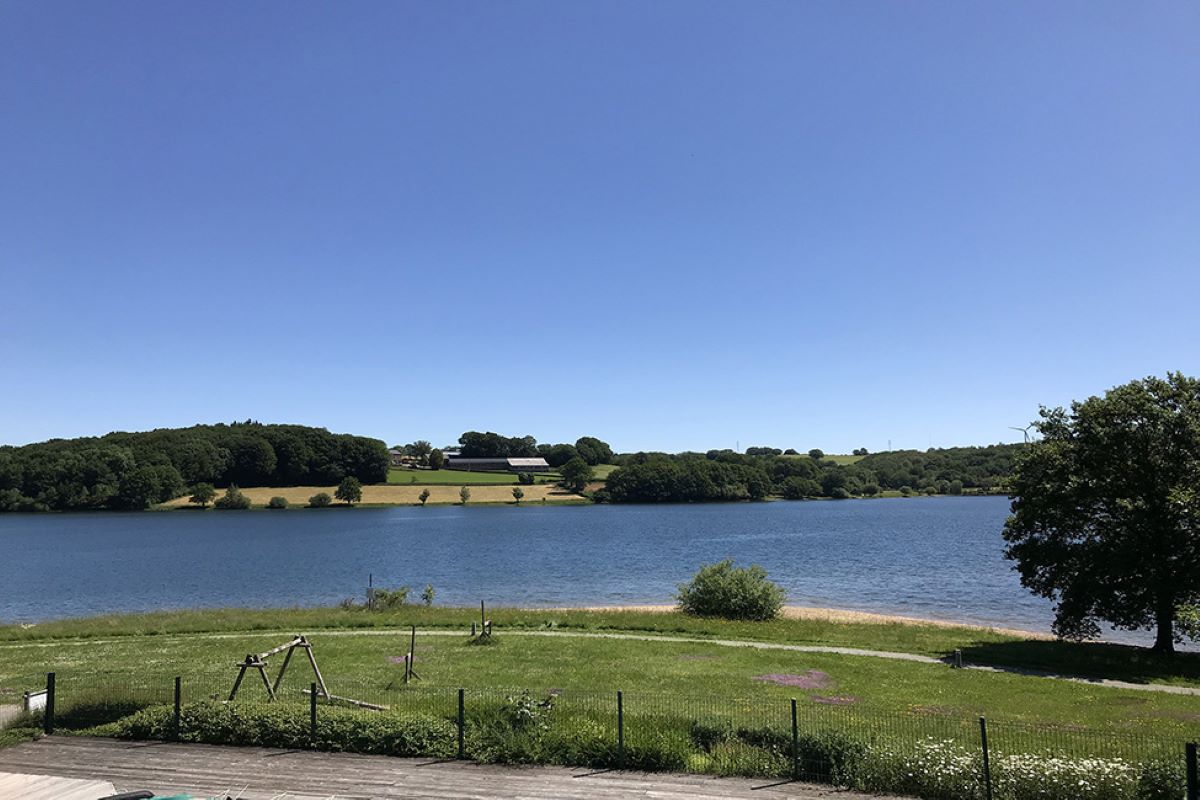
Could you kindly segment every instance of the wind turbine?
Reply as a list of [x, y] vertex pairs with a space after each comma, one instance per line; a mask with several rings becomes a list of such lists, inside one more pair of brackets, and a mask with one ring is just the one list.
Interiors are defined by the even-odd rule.
[[1024, 427], [1020, 427], [1008, 426], [1013, 430], [1022, 432], [1024, 437], [1024, 443], [1029, 445], [1030, 441], [1029, 430], [1035, 426], [1031, 423]]

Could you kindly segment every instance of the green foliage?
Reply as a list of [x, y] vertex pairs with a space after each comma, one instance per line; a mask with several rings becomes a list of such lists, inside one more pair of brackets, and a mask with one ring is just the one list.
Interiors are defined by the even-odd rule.
[[713, 460], [693, 459], [684, 461], [656, 460], [622, 467], [613, 471], [608, 477], [606, 487], [613, 502], [692, 502], [758, 500], [765, 498], [773, 485], [770, 477], [761, 467]]
[[216, 495], [216, 491], [212, 484], [206, 483], [200, 483], [192, 486], [189, 502], [198, 505], [202, 508], [206, 507], [208, 503], [212, 502]]
[[360, 481], [356, 478], [349, 476], [341, 481], [335, 492], [335, 498], [350, 505], [356, 502], [360, 502], [362, 498], [362, 486]]
[[443, 468], [445, 461], [445, 457], [443, 451], [439, 449], [432, 449], [428, 457], [428, 465], [431, 470], [439, 470]]
[[535, 481], [535, 477], [532, 473], [522, 472], [517, 475], [519, 485], [520, 484], [525, 485], [532, 485]]
[[433, 585], [428, 583], [421, 594], [421, 599], [425, 606], [432, 606], [435, 598], [435, 591]]
[[508, 438], [492, 432], [481, 433], [476, 431], [468, 431], [460, 436], [459, 441], [462, 458], [509, 458], [534, 457], [538, 455], [535, 438], [531, 436]]
[[368, 484], [383, 481], [387, 477], [388, 455], [382, 441], [332, 433], [322, 429], [288, 425], [265, 425], [249, 421], [230, 425], [212, 425], [134, 433], [116, 432], [102, 437], [51, 441], [0, 450], [0, 510], [52, 510], [139, 509], [182, 495], [186, 486], [272, 486], [335, 483], [349, 474]]
[[825, 455], [821, 449], [815, 448], [809, 450], [808, 454], [811, 459], [818, 462], [822, 460]]
[[469, 488], [465, 486], [462, 486], [459, 491], [460, 501], [462, 505], [466, 505], [469, 501], [471, 496], [471, 492]]
[[556, 469], [579, 455], [574, 445], [568, 444], [556, 444], [554, 445], [539, 445], [537, 448], [538, 454], [542, 456], [547, 462], [549, 466]]
[[236, 485], [232, 485], [226, 489], [224, 494], [214, 502], [214, 508], [221, 510], [245, 510], [251, 508], [251, 502], [249, 498], [242, 493]]
[[322, 508], [330, 506], [332, 503], [332, 498], [328, 493], [320, 492], [310, 497], [308, 503], [308, 507], [313, 508]]
[[583, 459], [588, 466], [595, 466], [601, 464], [611, 463], [614, 457], [614, 453], [608, 444], [594, 437], [585, 436], [577, 440], [575, 444], [575, 450], [579, 458]]
[[426, 504], [431, 494], [430, 490], [427, 488], [423, 489], [418, 498], [422, 506]]
[[1101, 620], [1123, 629], [1156, 629], [1155, 651], [1172, 652], [1180, 633], [1175, 629], [1176, 608], [1200, 602], [1200, 547], [1196, 536], [1200, 514], [1200, 381], [1174, 372], [1163, 379], [1151, 377], [1111, 389], [1105, 395], [1072, 404], [1071, 410], [1043, 408], [1035, 426], [1041, 438], [1027, 447], [1018, 462], [1011, 484], [1013, 513], [1005, 527], [1006, 556], [1016, 561], [1024, 587], [1056, 602], [1054, 631], [1065, 638], [1090, 638], [1099, 634]]
[[287, 509], [289, 504], [286, 498], [281, 496], [272, 496], [269, 500], [266, 506], [269, 509]]
[[582, 492], [593, 477], [593, 471], [590, 465], [580, 457], [575, 457], [560, 467], [561, 481], [562, 486], [576, 493]]
[[512, 495], [514, 499], [515, 503], [519, 505], [524, 496], [524, 491], [519, 487], [514, 487], [512, 490]]
[[836, 487], [829, 492], [829, 496], [833, 499], [851, 499], [851, 494], [845, 487]]
[[[372, 589], [372, 608], [376, 611], [384, 611], [393, 610], [406, 605], [410, 589], [405, 585], [392, 590], [377, 588]], [[433, 588], [427, 587], [427, 591]]]
[[899, 488], [899, 493], [905, 497], [910, 497], [913, 493], [913, 488], [907, 485], [902, 485]]
[[690, 582], [679, 586], [678, 609], [690, 615], [717, 617], [728, 619], [762, 621], [774, 619], [778, 614], [786, 597], [783, 589], [768, 579], [767, 574], [760, 566], [754, 565], [747, 568], [735, 567], [731, 559], [702, 566]]
[[183, 742], [296, 749], [309, 749], [403, 756], [450, 757], [456, 752], [457, 731], [452, 722], [425, 714], [408, 712], [401, 716], [385, 713], [364, 714], [360, 711], [324, 706], [319, 709], [315, 739], [311, 733], [307, 707], [292, 706], [245, 706], [215, 702], [203, 702], [183, 705], [178, 731], [174, 728], [173, 711], [168, 705], [151, 707], [118, 722], [114, 734], [117, 738], [141, 740], [177, 738]]

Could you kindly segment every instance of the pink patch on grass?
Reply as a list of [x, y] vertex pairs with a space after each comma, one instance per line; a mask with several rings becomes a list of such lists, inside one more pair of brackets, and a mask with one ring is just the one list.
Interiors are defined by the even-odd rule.
[[770, 682], [780, 686], [787, 686], [808, 689], [821, 689], [829, 687], [832, 682], [828, 674], [818, 670], [810, 670], [803, 675], [789, 674], [767, 674], [756, 676], [752, 679], [760, 681]]

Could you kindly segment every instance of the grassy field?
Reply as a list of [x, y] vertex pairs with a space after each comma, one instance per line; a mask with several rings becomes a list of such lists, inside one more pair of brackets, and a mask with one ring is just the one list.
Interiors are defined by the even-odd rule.
[[[824, 454], [822, 461], [828, 461], [843, 466], [847, 466], [856, 463], [864, 457], [857, 455], [835, 454]], [[787, 458], [809, 458], [806, 452], [799, 455], [783, 456]]]
[[[461, 470], [435, 470], [392, 468], [388, 474], [388, 484], [405, 485], [452, 485], [457, 486], [470, 485], [518, 485], [517, 473], [471, 471]], [[553, 482], [559, 479], [558, 473], [537, 473], [534, 478], [539, 482]]]
[[602, 481], [607, 479], [608, 475], [614, 470], [618, 468], [616, 465], [606, 464], [601, 464], [593, 467], [593, 475], [594, 479]]
[[[468, 646], [466, 632], [478, 610], [411, 607], [383, 613], [336, 609], [181, 612], [62, 621], [29, 627], [0, 626], [0, 686], [11, 693], [32, 687], [46, 671], [55, 670], [66, 681], [94, 670], [128, 671], [165, 684], [172, 675], [184, 675], [197, 682], [232, 683], [234, 661], [284, 641], [297, 631], [308, 633], [332, 692], [342, 686], [361, 693], [383, 692], [403, 670], [393, 660], [408, 649], [404, 625], [417, 624], [423, 688], [555, 688], [663, 696], [726, 698], [785, 702], [791, 696], [815, 707], [834, 702], [856, 715], [926, 714], [947, 720], [987, 715], [989, 719], [1109, 728], [1129, 733], [1173, 731], [1194, 736], [1200, 721], [1200, 698], [1111, 688], [1048, 679], [857, 656], [765, 650], [700, 642], [669, 641], [665, 636], [828, 644], [941, 655], [961, 647], [972, 661], [1018, 661], [1029, 667], [1058, 668], [1069, 662], [1080, 671], [1134, 679], [1200, 684], [1200, 659], [1190, 655], [1160, 663], [1131, 648], [1095, 647], [1026, 641], [987, 630], [904, 624], [856, 624], [809, 620], [739, 623], [687, 618], [673, 613], [495, 610], [489, 614], [497, 626], [496, 645], [484, 648]], [[778, 685], [760, 676], [818, 676], [811, 688]], [[660, 636], [653, 642], [594, 637], [617, 630]]]
[[[420, 505], [419, 495], [427, 488], [430, 493], [428, 505], [460, 503], [459, 492], [462, 484], [448, 485], [369, 485], [363, 487], [362, 505]], [[336, 487], [324, 487], [311, 486], [307, 487], [261, 487], [242, 490], [255, 507], [263, 507], [273, 496], [282, 496], [288, 500], [290, 508], [304, 508], [310, 497], [322, 491], [333, 497]], [[582, 502], [583, 498], [550, 484], [521, 487], [525, 493], [522, 503], [547, 502]], [[513, 503], [512, 490], [514, 485], [474, 485], [469, 487], [471, 492], [470, 503]], [[185, 495], [155, 507], [162, 509], [195, 509]], [[337, 513], [338, 509], [349, 511], [336, 501], [333, 507], [318, 510], [328, 513]]]

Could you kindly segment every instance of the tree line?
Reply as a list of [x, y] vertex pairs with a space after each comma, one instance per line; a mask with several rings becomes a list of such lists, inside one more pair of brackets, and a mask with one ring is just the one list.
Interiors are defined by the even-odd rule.
[[389, 460], [385, 444], [379, 440], [297, 425], [270, 425], [250, 421], [138, 432], [114, 432], [104, 436], [54, 440], [18, 447], [0, 447], [0, 511], [139, 509], [176, 497], [198, 484], [247, 487], [337, 484], [348, 476], [367, 484], [386, 481]]
[[[460, 436], [458, 442], [460, 454], [465, 458], [524, 458], [543, 457], [551, 468], [557, 469], [576, 458], [583, 460], [589, 466], [612, 463], [615, 456], [609, 444], [595, 437], [588, 436], [580, 437], [575, 443], [539, 444], [533, 436], [508, 437], [492, 432], [467, 431]], [[414, 457], [419, 465], [439, 469], [444, 464], [444, 448], [433, 448], [427, 440], [418, 440], [408, 444], [395, 446], [407, 455]]]
[[768, 447], [754, 447], [741, 454], [727, 449], [673, 454], [641, 452], [616, 456], [615, 463], [620, 467], [608, 476], [606, 489], [596, 499], [617, 502], [696, 502], [755, 499], [777, 494], [788, 499], [870, 497], [889, 490], [907, 494], [955, 494], [998, 491], [1013, 470], [1013, 459], [1023, 445], [995, 445], [984, 447], [968, 447], [868, 454], [853, 464], [843, 465], [827, 458], [819, 449], [805, 455]]

